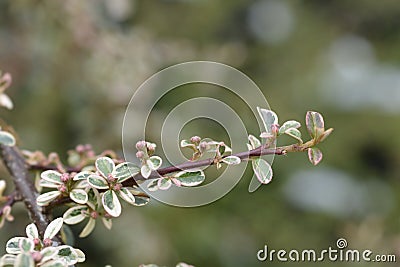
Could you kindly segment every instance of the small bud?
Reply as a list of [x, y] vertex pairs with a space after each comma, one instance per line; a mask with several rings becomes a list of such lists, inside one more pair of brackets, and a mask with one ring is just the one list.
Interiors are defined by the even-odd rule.
[[84, 147], [85, 150], [88, 151], [93, 150], [92, 145], [90, 144], [85, 144]]
[[142, 159], [145, 155], [143, 151], [139, 151], [136, 153], [136, 157], [139, 159]]
[[42, 260], [42, 256], [40, 252], [36, 251], [33, 251], [31, 254], [32, 257], [34, 261], [38, 263], [39, 262]]
[[199, 146], [200, 150], [202, 151], [206, 150], [207, 146], [207, 143], [205, 142], [201, 142]]
[[52, 245], [52, 240], [49, 238], [47, 238], [43, 240], [43, 243], [45, 247], [48, 247]]
[[145, 149], [146, 145], [146, 142], [142, 140], [140, 142], [139, 140], [136, 144], [136, 148], [137, 150], [141, 150]]
[[69, 181], [71, 177], [70, 176], [68, 173], [63, 173], [61, 176], [61, 181], [65, 183], [65, 182]]
[[156, 145], [153, 143], [151, 143], [147, 142], [147, 150], [151, 153], [153, 153], [155, 151]]
[[39, 245], [40, 243], [40, 239], [38, 238], [34, 238], [33, 241], [35, 247]]
[[190, 138], [190, 140], [192, 143], [196, 143], [196, 144], [200, 142], [201, 140], [202, 139], [198, 136], [194, 136]]
[[63, 192], [61, 193], [65, 193], [67, 191], [67, 187], [63, 184], [58, 187], [58, 191]]
[[122, 184], [120, 183], [118, 183], [112, 188], [116, 191], [120, 191], [122, 188]]
[[78, 153], [83, 153], [85, 150], [85, 146], [83, 145], [77, 145], [75, 149]]
[[96, 211], [92, 211], [90, 214], [90, 217], [94, 219], [97, 219], [98, 217], [98, 213]]
[[114, 176], [113, 178], [113, 176], [110, 172], [110, 175], [109, 173], [107, 177], [108, 181], [108, 182], [113, 183], [117, 180]]
[[280, 126], [277, 124], [272, 124], [271, 126], [271, 130], [272, 134], [274, 134], [276, 136], [278, 134]]

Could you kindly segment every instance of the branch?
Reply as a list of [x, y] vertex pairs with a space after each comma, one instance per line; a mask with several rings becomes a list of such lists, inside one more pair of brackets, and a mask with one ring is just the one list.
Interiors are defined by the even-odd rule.
[[[11, 147], [3, 145], [0, 145], [1, 154], [4, 163], [12, 177], [17, 190], [23, 201], [28, 211], [30, 217], [37, 227], [39, 231], [40, 236], [42, 237], [49, 222], [49, 218], [41, 212], [41, 208], [37, 205], [36, 200], [38, 193], [31, 179], [28, 174], [29, 167], [25, 161], [21, 153], [17, 147]], [[62, 240], [56, 240], [60, 242]]]
[[[208, 158], [208, 159], [197, 161], [188, 161], [184, 163], [178, 165], [165, 167], [152, 172], [150, 176], [146, 179], [140, 173], [134, 176], [133, 179], [128, 180], [123, 183], [124, 186], [130, 186], [136, 181], [141, 181], [151, 179], [158, 178], [167, 174], [176, 172], [184, 170], [193, 169], [201, 167], [213, 165], [218, 162], [214, 158]], [[301, 150], [292, 148], [299, 145], [290, 145], [292, 146], [280, 147], [273, 149], [265, 148], [263, 145], [255, 149], [234, 154], [229, 156], [234, 156], [238, 157], [243, 161], [249, 160], [249, 158], [254, 157], [258, 157], [264, 155], [285, 155], [289, 150], [290, 152], [297, 151]], [[227, 156], [221, 157], [223, 158]]]
[[10, 194], [11, 195], [5, 196], [6, 200], [1, 209], [0, 207], [0, 217], [2, 216], [4, 212], [4, 208], [8, 206], [12, 207], [15, 203], [22, 200], [21, 196], [19, 195], [17, 191], [15, 191]]

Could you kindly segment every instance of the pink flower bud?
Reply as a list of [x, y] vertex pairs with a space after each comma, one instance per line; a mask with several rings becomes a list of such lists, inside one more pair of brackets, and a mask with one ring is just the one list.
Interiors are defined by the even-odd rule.
[[115, 176], [114, 178], [113, 175], [111, 173], [110, 174], [109, 173], [107, 178], [110, 183], [114, 183], [116, 180]]
[[58, 187], [58, 191], [63, 192], [61, 193], [65, 193], [67, 191], [67, 187], [63, 184]]
[[90, 214], [90, 217], [94, 219], [97, 219], [98, 217], [98, 213], [96, 211], [92, 211]]
[[142, 159], [145, 155], [143, 151], [139, 151], [136, 153], [136, 157], [139, 159]]
[[42, 256], [40, 252], [36, 251], [33, 251], [31, 255], [32, 255], [33, 260], [36, 262], [40, 262], [42, 260]]
[[48, 247], [52, 245], [52, 240], [48, 238], [47, 238], [43, 240], [43, 243], [45, 247]]
[[271, 132], [275, 135], [277, 135], [279, 131], [280, 126], [277, 124], [272, 124], [271, 127]]
[[78, 153], [83, 153], [85, 150], [85, 146], [80, 144], [81, 145], [77, 145], [75, 149]]
[[156, 145], [151, 143], [147, 143], [147, 150], [152, 153], [153, 152], [155, 151]]
[[139, 150], [143, 150], [146, 146], [146, 142], [143, 140], [139, 141], [136, 143], [136, 149]]
[[205, 142], [201, 142], [199, 146], [201, 148], [199, 149], [203, 151], [206, 150], [207, 146], [207, 143]]
[[92, 145], [90, 144], [85, 144], [84, 147], [85, 150], [88, 151], [93, 150]]
[[112, 188], [116, 191], [120, 191], [122, 188], [122, 184], [120, 183], [118, 183]]
[[199, 143], [201, 140], [202, 139], [198, 136], [194, 136], [190, 138], [190, 141], [193, 143]]
[[38, 246], [40, 243], [40, 239], [38, 238], [34, 238], [33, 240], [34, 246]]
[[70, 176], [68, 173], [63, 173], [61, 176], [61, 181], [65, 183], [66, 182], [69, 180], [70, 180], [71, 177]]

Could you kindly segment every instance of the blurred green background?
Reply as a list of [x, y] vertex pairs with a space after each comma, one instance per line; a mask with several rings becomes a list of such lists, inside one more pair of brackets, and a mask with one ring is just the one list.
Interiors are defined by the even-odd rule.
[[[350, 1], [220, 0], [100, 0], [36, 1], [34, 0], [0, 1], [0, 68], [13, 74], [14, 83], [7, 93], [14, 99], [15, 109], [11, 112], [2, 110], [0, 116], [15, 127], [24, 149], [64, 152], [80, 143], [91, 143], [98, 152], [108, 148], [121, 152], [121, 130], [123, 115], [130, 97], [138, 86], [154, 73], [173, 64], [193, 60], [209, 60], [225, 63], [241, 70], [256, 82], [281, 120], [294, 119], [303, 122], [306, 110], [317, 110], [324, 115], [327, 126], [335, 128], [334, 134], [320, 147], [325, 152], [322, 164], [312, 168], [304, 154], [294, 154], [274, 159], [274, 181], [251, 194], [246, 192], [251, 176], [250, 169], [235, 189], [219, 201], [199, 208], [176, 208], [153, 201], [146, 207], [138, 208], [125, 207], [123, 216], [115, 220], [113, 230], [108, 232], [101, 224], [89, 238], [77, 241], [76, 245], [87, 252], [87, 262], [81, 266], [136, 266], [143, 262], [171, 266], [182, 260], [197, 266], [396, 266], [389, 263], [357, 264], [340, 262], [300, 263], [259, 262], [255, 254], [266, 244], [273, 249], [313, 248], [322, 249], [335, 245], [337, 238], [346, 238], [351, 249], [371, 249], [375, 254], [400, 254], [400, 198], [400, 152], [400, 4], [396, 1]], [[226, 139], [226, 133], [217, 125], [199, 120], [188, 124], [184, 132], [219, 139]], [[1, 245], [14, 234], [21, 235], [28, 220], [20, 204], [13, 212], [18, 220], [0, 231]], [[225, 100], [242, 115], [249, 111], [238, 99], [232, 98], [221, 89], [209, 88], [204, 92], [201, 86], [192, 89], [200, 94]], [[191, 95], [181, 91], [172, 92], [161, 101], [154, 112], [162, 117], [177, 104]], [[255, 128], [255, 118], [246, 116], [244, 120]], [[81, 225], [72, 229], [78, 233]]]

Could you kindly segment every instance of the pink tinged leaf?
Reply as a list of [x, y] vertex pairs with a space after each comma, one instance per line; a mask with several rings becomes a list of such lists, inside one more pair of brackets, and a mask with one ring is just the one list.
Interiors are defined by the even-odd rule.
[[301, 125], [300, 123], [294, 120], [288, 120], [290, 121], [286, 121], [279, 129], [279, 135], [283, 134], [287, 130], [291, 128], [293, 128], [298, 129]]
[[271, 182], [273, 174], [272, 169], [269, 163], [263, 159], [259, 158], [254, 160], [253, 159], [252, 164], [253, 170], [260, 183], [265, 184], [269, 184], [267, 183]]
[[160, 167], [162, 163], [162, 159], [158, 156], [153, 156], [149, 158], [146, 162], [150, 169], [152, 170], [156, 170]]
[[306, 126], [309, 133], [312, 138], [314, 138], [318, 136], [318, 133], [320, 133], [324, 131], [324, 121], [322, 116], [320, 113], [313, 111], [308, 111], [306, 115]]
[[181, 187], [181, 183], [178, 179], [174, 178], [171, 178], [171, 180], [176, 186]]
[[320, 138], [320, 142], [324, 141], [332, 132], [333, 130], [333, 128], [330, 128], [324, 132], [321, 136]]
[[6, 246], [6, 252], [10, 254], [17, 254], [21, 253], [21, 250], [19, 246], [20, 242], [26, 237], [14, 237], [7, 241]]
[[22, 253], [17, 256], [15, 260], [14, 267], [34, 267], [35, 265], [34, 261], [30, 254], [24, 253]]
[[88, 177], [93, 174], [92, 172], [88, 171], [84, 171], [77, 173], [74, 177], [73, 179], [74, 181], [87, 180]]
[[271, 133], [272, 131], [271, 129], [272, 125], [277, 124], [278, 124], [278, 117], [275, 112], [274, 112], [271, 110], [264, 109], [257, 107], [258, 112], [261, 118], [265, 128], [266, 132]]
[[168, 178], [159, 178], [157, 184], [159, 189], [162, 190], [167, 190], [171, 187], [172, 183], [170, 179]]
[[250, 143], [250, 145], [249, 150], [254, 149], [260, 146], [261, 146], [261, 143], [255, 136], [251, 135], [250, 135], [249, 134], [248, 139]]
[[308, 149], [308, 157], [310, 162], [314, 165], [316, 165], [322, 160], [323, 156], [322, 152], [317, 148], [315, 147]]

